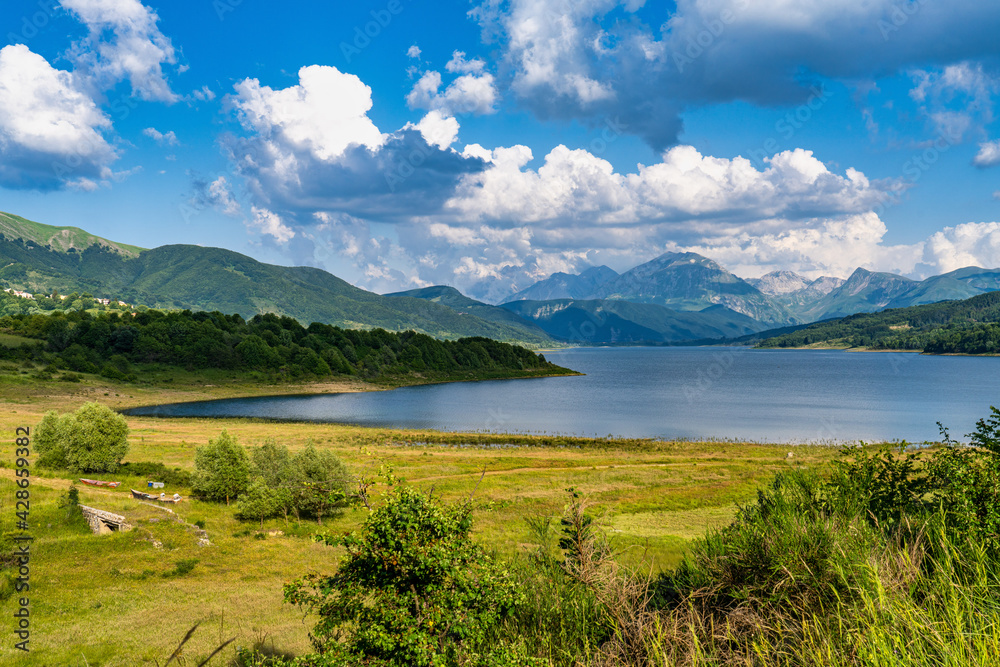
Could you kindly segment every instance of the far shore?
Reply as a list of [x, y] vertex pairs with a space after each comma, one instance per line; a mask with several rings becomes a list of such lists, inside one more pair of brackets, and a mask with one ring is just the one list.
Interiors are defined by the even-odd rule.
[[1000, 357], [1000, 353], [982, 353], [978, 354], [966, 353], [928, 353], [921, 350], [905, 349], [896, 349], [892, 348], [888, 349], [876, 349], [864, 347], [851, 347], [816, 344], [815, 345], [792, 347], [756, 347], [751, 349], [764, 350], [784, 350], [795, 351], [826, 350], [852, 352], [893, 353], [907, 353], [939, 357]]
[[[903, 349], [875, 349], [863, 347], [839, 346], [835, 345], [812, 344], [807, 346], [787, 347], [755, 347], [751, 349], [760, 350], [778, 350], [801, 351], [817, 350], [832, 351], [861, 352], [870, 352], [879, 353], [883, 352], [924, 354], [921, 350]], [[952, 355], [955, 356], [988, 356], [986, 355]], [[946, 355], [928, 355], [931, 356], [948, 356]]]

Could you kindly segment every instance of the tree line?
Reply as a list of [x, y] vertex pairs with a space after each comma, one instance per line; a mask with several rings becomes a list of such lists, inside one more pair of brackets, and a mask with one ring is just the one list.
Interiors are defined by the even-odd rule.
[[876, 313], [861, 313], [835, 320], [820, 322], [792, 332], [762, 340], [757, 347], [772, 348], [790, 348], [822, 343], [882, 350], [916, 350], [928, 353], [1000, 354], [1000, 292], [990, 292], [960, 301], [947, 301], [918, 306], [888, 310]]
[[381, 329], [345, 329], [320, 323], [304, 326], [294, 318], [271, 314], [257, 315], [248, 321], [239, 315], [208, 312], [146, 310], [136, 313], [68, 311], [49, 314], [14, 314], [0, 317], [0, 331], [39, 341], [38, 345], [0, 348], [0, 356], [14, 360], [27, 358], [76, 373], [98, 373], [115, 380], [134, 380], [137, 364], [156, 364], [192, 370], [214, 368], [252, 374], [257, 378], [270, 380], [323, 378], [335, 375], [351, 375], [367, 379], [415, 373], [439, 377], [464, 373], [495, 376], [562, 370], [539, 355], [521, 347], [481, 337], [444, 341], [412, 331], [394, 333]]
[[322, 523], [323, 517], [334, 514], [348, 505], [348, 493], [353, 481], [343, 463], [330, 451], [317, 449], [310, 443], [301, 451], [293, 455], [287, 447], [269, 439], [259, 447], [247, 451], [226, 430], [221, 435], [196, 451], [192, 490], [193, 494], [206, 500], [227, 503], [236, 502], [236, 515], [239, 519], [260, 521], [277, 516], [312, 517]]

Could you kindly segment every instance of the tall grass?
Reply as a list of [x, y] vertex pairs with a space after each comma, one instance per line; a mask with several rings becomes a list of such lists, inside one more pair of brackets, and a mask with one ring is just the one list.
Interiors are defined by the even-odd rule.
[[[555, 665], [604, 666], [733, 666], [994, 665], [1000, 658], [1000, 557], [991, 539], [967, 530], [967, 517], [955, 517], [952, 504], [941, 500], [961, 491], [938, 488], [920, 463], [892, 457], [868, 457], [863, 453], [829, 481], [803, 469], [784, 472], [750, 504], [740, 509], [734, 523], [697, 541], [688, 557], [676, 568], [652, 578], [642, 567], [626, 568], [610, 552], [582, 502], [572, 502], [563, 521], [564, 560], [550, 556], [534, 558], [535, 593], [508, 630], [521, 635], [536, 654]], [[979, 493], [982, 503], [990, 494]]]

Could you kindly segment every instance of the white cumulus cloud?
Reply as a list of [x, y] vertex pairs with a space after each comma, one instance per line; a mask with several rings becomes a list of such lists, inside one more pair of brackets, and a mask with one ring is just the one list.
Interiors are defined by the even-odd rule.
[[849, 168], [843, 176], [833, 173], [809, 151], [798, 149], [783, 152], [767, 159], [765, 168], [760, 170], [744, 157], [729, 159], [704, 156], [691, 146], [677, 146], [665, 152], [661, 162], [651, 165], [639, 165], [635, 173], [617, 173], [609, 162], [584, 150], [572, 150], [560, 145], [551, 151], [537, 171], [523, 168], [533, 158], [530, 150], [523, 146], [493, 150], [490, 156], [491, 167], [480, 174], [466, 176], [456, 197], [447, 205], [460, 219], [492, 222], [507, 226], [529, 222], [548, 227], [630, 226], [645, 223], [683, 223], [682, 234], [703, 233], [713, 228], [728, 229], [734, 224], [753, 225], [779, 218], [793, 220], [861, 213], [873, 209], [884, 195], [882, 189], [873, 185], [862, 173]]
[[295, 231], [285, 225], [280, 216], [266, 209], [253, 206], [251, 209], [252, 219], [247, 222], [247, 227], [263, 235], [267, 235], [273, 237], [278, 244], [286, 244], [296, 236]]
[[410, 107], [416, 109], [438, 110], [448, 115], [470, 113], [482, 115], [495, 113], [498, 93], [494, 76], [485, 70], [485, 62], [479, 59], [467, 60], [465, 52], [455, 51], [445, 69], [450, 73], [460, 74], [442, 90], [443, 80], [441, 73], [433, 70], [427, 71], [420, 77], [407, 97], [407, 102]]
[[170, 131], [162, 133], [154, 128], [150, 127], [143, 130], [144, 135], [154, 140], [158, 144], [162, 146], [176, 146], [179, 142], [174, 132]]
[[280, 138], [295, 146], [308, 149], [321, 159], [331, 159], [341, 156], [350, 145], [361, 145], [370, 148], [378, 148], [385, 138], [367, 115], [371, 107], [371, 89], [356, 76], [340, 72], [336, 67], [314, 65], [302, 68], [299, 72], [299, 84], [278, 91], [263, 85], [256, 79], [247, 79], [235, 85], [236, 95], [230, 98], [244, 127], [266, 137]]
[[1000, 164], [1000, 140], [989, 142], [985, 142], [980, 144], [978, 153], [973, 160], [974, 164], [979, 167], [990, 167]]
[[111, 122], [89, 96], [79, 90], [75, 76], [71, 73], [55, 69], [42, 57], [23, 45], [11, 45], [0, 50], [0, 185], [18, 188], [52, 189], [69, 185], [88, 190], [96, 189], [98, 180], [106, 180], [112, 176], [109, 166], [118, 156], [102, 134], [111, 128]]
[[946, 228], [932, 235], [925, 244], [923, 262], [937, 272], [947, 272], [968, 266], [978, 266], [988, 268], [1000, 268], [1000, 222], [989, 222], [975, 223], [971, 222]]
[[457, 136], [458, 124], [454, 118], [436, 109], [424, 117], [417, 125], [409, 124], [394, 132], [383, 134], [367, 115], [372, 106], [371, 89], [354, 75], [343, 73], [334, 67], [314, 65], [300, 69], [298, 84], [276, 90], [251, 78], [238, 83], [227, 101], [245, 130], [244, 136], [229, 136], [223, 142], [237, 173], [246, 179], [249, 191], [258, 205], [281, 215], [287, 224], [314, 224], [316, 213], [335, 213], [386, 220], [438, 210], [462, 175], [483, 168], [482, 160], [463, 156], [448, 148]]
[[176, 64], [176, 53], [171, 41], [157, 27], [158, 17], [155, 12], [137, 0], [61, 0], [61, 5], [77, 16], [90, 30], [89, 36], [74, 47], [70, 54], [80, 73], [85, 75], [100, 89], [112, 88], [118, 81], [127, 79], [135, 93], [144, 100], [174, 102], [180, 99], [171, 89], [163, 71], [163, 64]]
[[442, 112], [435, 110], [425, 115], [423, 119], [414, 126], [421, 134], [427, 143], [442, 149], [446, 149], [456, 141], [460, 127], [458, 122], [454, 117], [445, 116]]

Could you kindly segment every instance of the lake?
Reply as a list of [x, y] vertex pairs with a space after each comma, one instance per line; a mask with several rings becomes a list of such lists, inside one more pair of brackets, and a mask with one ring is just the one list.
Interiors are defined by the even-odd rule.
[[730, 439], [773, 442], [839, 442], [893, 440], [916, 442], [939, 439], [937, 420], [949, 427], [952, 437], [962, 440], [994, 404], [1000, 406], [1000, 357], [947, 357], [900, 353], [873, 353], [815, 350], [768, 350], [698, 347], [694, 348], [583, 348], [545, 354], [552, 362], [587, 374], [583, 376], [441, 384], [363, 393], [233, 399], [138, 408], [128, 414], [182, 417], [251, 417], [437, 430], [696, 439]]

